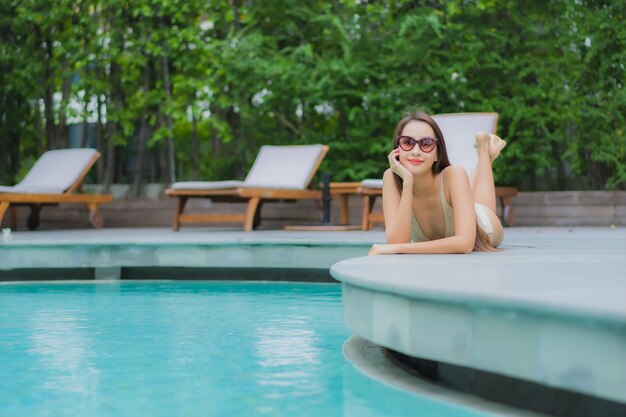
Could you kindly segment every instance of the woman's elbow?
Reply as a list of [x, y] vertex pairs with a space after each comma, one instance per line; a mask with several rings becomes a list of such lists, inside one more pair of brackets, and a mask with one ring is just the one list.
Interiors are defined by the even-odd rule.
[[468, 254], [472, 252], [474, 247], [474, 242], [472, 239], [466, 238], [461, 238], [458, 243], [457, 246], [457, 253], [462, 254]]

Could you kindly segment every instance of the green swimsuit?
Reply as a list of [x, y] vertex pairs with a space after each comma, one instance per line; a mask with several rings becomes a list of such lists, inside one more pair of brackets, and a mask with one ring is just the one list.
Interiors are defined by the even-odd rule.
[[[455, 232], [454, 217], [454, 209], [447, 201], [444, 194], [444, 183], [443, 185], [444, 176], [442, 171], [441, 175], [440, 194], [440, 198], [444, 214], [445, 233], [444, 237], [454, 236]], [[479, 203], [475, 203], [475, 207], [477, 222], [480, 228], [491, 238], [493, 234], [493, 228], [486, 213], [487, 207]], [[431, 241], [423, 232], [417, 221], [414, 212], [412, 216], [411, 235], [411, 240], [414, 242], [420, 242]]]

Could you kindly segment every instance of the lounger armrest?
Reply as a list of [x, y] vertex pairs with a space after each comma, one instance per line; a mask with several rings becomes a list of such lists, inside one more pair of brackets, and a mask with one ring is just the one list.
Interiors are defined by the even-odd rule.
[[177, 182], [173, 184], [168, 188], [176, 190], [191, 190], [195, 191], [200, 190], [211, 190], [230, 189], [234, 189], [242, 187], [245, 184], [241, 181], [229, 180], [227, 181], [195, 181]]

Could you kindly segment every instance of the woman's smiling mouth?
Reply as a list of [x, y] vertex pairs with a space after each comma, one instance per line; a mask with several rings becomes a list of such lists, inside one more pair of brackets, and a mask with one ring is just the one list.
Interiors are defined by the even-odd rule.
[[418, 165], [424, 162], [422, 160], [412, 159], [407, 159], [407, 163], [408, 162], [413, 165]]

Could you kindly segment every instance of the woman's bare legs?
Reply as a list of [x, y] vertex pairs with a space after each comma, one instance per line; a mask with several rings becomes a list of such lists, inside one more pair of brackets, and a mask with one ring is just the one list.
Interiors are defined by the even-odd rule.
[[495, 187], [492, 168], [492, 163], [498, 156], [506, 144], [506, 142], [495, 135], [482, 132], [476, 133], [476, 147], [478, 154], [478, 163], [475, 169], [470, 176], [470, 182], [474, 197], [475, 203], [481, 204], [489, 209], [486, 214], [493, 229], [491, 236], [491, 243], [495, 248], [502, 242], [504, 233], [502, 225], [496, 214], [496, 204]]
[[476, 135], [476, 147], [478, 155], [478, 164], [470, 176], [470, 183], [474, 197], [474, 201], [487, 207], [495, 213], [496, 209], [495, 187], [492, 168], [492, 162], [499, 156], [500, 152], [507, 143], [498, 136], [479, 131]]

